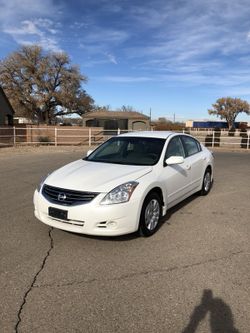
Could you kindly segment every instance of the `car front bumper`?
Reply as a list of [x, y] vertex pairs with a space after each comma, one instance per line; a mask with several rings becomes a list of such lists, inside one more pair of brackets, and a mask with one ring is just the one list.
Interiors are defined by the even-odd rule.
[[[98, 236], [117, 236], [135, 232], [138, 228], [140, 213], [140, 204], [139, 200], [131, 200], [126, 203], [110, 205], [100, 205], [103, 195], [99, 196], [89, 203], [75, 206], [64, 206], [55, 204], [50, 202], [40, 193], [36, 190], [34, 194], [33, 203], [34, 201], [34, 213], [37, 219], [50, 226], [67, 231]], [[48, 211], [50, 207], [51, 207], [68, 211], [68, 216], [67, 220], [63, 220], [49, 216]]]

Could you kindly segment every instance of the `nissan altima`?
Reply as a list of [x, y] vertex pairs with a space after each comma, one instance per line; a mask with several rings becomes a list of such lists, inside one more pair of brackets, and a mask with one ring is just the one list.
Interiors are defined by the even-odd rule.
[[73, 162], [53, 172], [39, 185], [34, 194], [34, 212], [36, 217], [44, 223], [53, 227], [77, 233], [102, 236], [116, 236], [131, 233], [138, 231], [142, 236], [150, 236], [158, 229], [162, 216], [166, 215], [167, 210], [196, 192], [206, 196], [209, 192], [213, 181], [214, 161], [212, 153], [196, 139], [189, 135], [171, 132], [159, 131], [128, 133], [111, 138], [81, 159]]

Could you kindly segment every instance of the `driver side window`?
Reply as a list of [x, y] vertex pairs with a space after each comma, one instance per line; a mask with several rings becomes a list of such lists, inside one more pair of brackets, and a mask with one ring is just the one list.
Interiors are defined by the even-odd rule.
[[166, 153], [165, 160], [170, 157], [173, 156], [181, 156], [185, 158], [185, 154], [183, 146], [181, 140], [179, 136], [174, 136], [176, 137], [172, 138], [168, 145]]

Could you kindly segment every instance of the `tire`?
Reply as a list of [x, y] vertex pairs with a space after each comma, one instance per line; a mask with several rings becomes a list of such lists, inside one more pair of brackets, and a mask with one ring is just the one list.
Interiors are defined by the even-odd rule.
[[146, 198], [143, 204], [140, 219], [139, 230], [139, 234], [142, 236], [147, 237], [153, 235], [157, 230], [159, 226], [162, 213], [161, 203], [161, 199], [157, 193], [150, 193]]
[[201, 196], [202, 194], [203, 196], [208, 194], [209, 193], [212, 186], [211, 171], [210, 169], [206, 169], [203, 179], [202, 188], [200, 192]]

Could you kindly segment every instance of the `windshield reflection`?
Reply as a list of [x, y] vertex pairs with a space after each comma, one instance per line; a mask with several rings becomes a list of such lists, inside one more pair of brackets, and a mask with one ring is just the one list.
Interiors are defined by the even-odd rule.
[[93, 162], [112, 163], [116, 164], [129, 165], [155, 165], [159, 161], [164, 144], [166, 140], [159, 138], [130, 137], [114, 137], [109, 140], [103, 144], [87, 157], [86, 156], [85, 160]]

